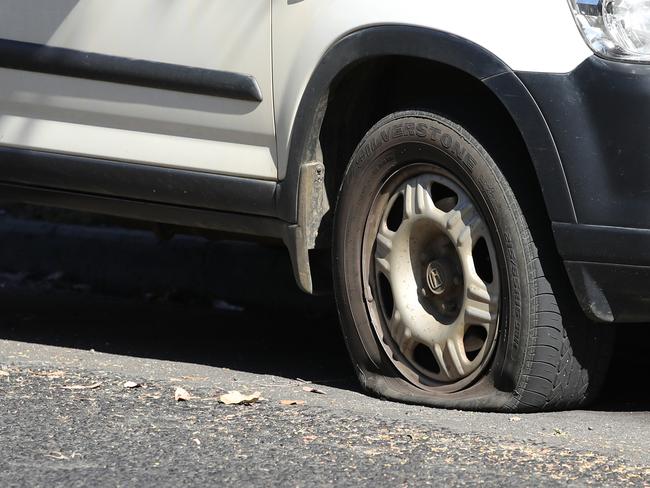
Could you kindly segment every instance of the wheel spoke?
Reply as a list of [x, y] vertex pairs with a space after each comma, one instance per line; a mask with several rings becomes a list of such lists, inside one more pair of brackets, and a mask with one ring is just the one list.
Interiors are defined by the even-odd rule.
[[395, 310], [387, 325], [392, 337], [396, 337], [394, 336], [397, 335], [399, 329], [403, 327], [401, 320], [400, 310]]
[[383, 225], [380, 231], [377, 235], [375, 254], [375, 262], [377, 270], [384, 274], [388, 278], [390, 278], [391, 267], [390, 264], [390, 255], [393, 245], [392, 239], [395, 233], [391, 231], [384, 225]]
[[435, 344], [431, 349], [438, 365], [440, 369], [441, 374], [445, 380], [449, 380], [452, 376], [447, 364], [443, 350], [441, 344]]
[[496, 320], [497, 298], [492, 295], [487, 285], [477, 276], [471, 276], [466, 286], [465, 313], [465, 323], [468, 325], [474, 325], [491, 326]]
[[405, 356], [410, 357], [416, 345], [411, 330], [407, 328], [403, 322], [399, 311], [395, 310], [388, 324], [388, 328], [391, 334], [392, 339], [395, 342], [399, 349]]
[[457, 247], [464, 247], [470, 250], [472, 249], [474, 245], [484, 233], [484, 225], [482, 220], [478, 214], [475, 211], [470, 218], [466, 222], [464, 227], [458, 235], [457, 242]]
[[405, 184], [404, 191], [404, 217], [408, 219], [415, 217], [415, 216], [434, 211], [436, 208], [429, 192], [426, 186], [426, 183], [421, 177], [410, 181]]
[[492, 314], [489, 309], [481, 308], [471, 305], [467, 305], [465, 313], [465, 319], [467, 324], [486, 325], [490, 325], [493, 320]]
[[377, 236], [376, 245], [376, 253], [378, 257], [388, 257], [392, 249], [393, 245], [393, 238], [395, 233], [389, 230], [387, 227], [383, 226]]
[[470, 251], [478, 240], [486, 235], [486, 228], [482, 218], [473, 203], [467, 197], [463, 196], [459, 201], [454, 210], [451, 211], [446, 222], [446, 226], [455, 241], [456, 246], [460, 248], [464, 248]]
[[390, 263], [387, 259], [383, 258], [376, 258], [375, 263], [377, 271], [381, 272], [386, 278], [390, 278], [391, 269], [390, 268]]
[[454, 381], [459, 379], [466, 375], [471, 364], [467, 358], [462, 339], [450, 338], [443, 343], [437, 343], [432, 345], [430, 349], [437, 363], [440, 370], [439, 376], [442, 381]]
[[456, 208], [449, 212], [446, 221], [446, 226], [451, 235], [455, 238], [457, 246], [459, 243], [467, 238], [463, 234], [468, 231], [471, 237], [472, 231], [477, 232], [482, 224], [482, 222], [473, 204], [463, 199], [456, 207]]
[[466, 375], [466, 368], [470, 365], [470, 361], [467, 358], [462, 338], [459, 341], [458, 338], [450, 338], [447, 342], [447, 355], [451, 360], [448, 368], [455, 377], [450, 379], [458, 379]]

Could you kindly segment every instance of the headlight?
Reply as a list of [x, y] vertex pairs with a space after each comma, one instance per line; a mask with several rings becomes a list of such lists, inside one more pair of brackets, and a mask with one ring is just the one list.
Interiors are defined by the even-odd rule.
[[569, 0], [578, 25], [584, 38], [593, 51], [597, 54], [610, 59], [643, 62], [650, 62], [650, 0]]

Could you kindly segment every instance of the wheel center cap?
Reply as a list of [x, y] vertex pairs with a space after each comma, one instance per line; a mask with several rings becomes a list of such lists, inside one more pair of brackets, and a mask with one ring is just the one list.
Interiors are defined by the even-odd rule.
[[440, 261], [436, 260], [429, 263], [426, 272], [426, 281], [430, 292], [436, 295], [441, 295], [446, 291], [448, 284], [448, 273], [445, 266]]

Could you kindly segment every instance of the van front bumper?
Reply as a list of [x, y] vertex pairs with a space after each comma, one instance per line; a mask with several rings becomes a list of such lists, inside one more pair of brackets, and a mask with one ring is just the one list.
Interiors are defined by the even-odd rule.
[[553, 228], [557, 245], [581, 306], [592, 319], [609, 322], [650, 322], [650, 66], [608, 61], [592, 56], [570, 73], [556, 74], [521, 72], [517, 75], [535, 99], [550, 129], [561, 160], [574, 208], [576, 222], [553, 222]]

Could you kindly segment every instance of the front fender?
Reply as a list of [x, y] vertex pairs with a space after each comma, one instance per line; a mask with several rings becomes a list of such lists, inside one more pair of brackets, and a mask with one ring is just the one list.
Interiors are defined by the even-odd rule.
[[357, 31], [345, 37], [332, 46], [323, 57], [311, 77], [300, 103], [294, 123], [289, 148], [286, 176], [280, 184], [276, 202], [279, 216], [288, 222], [298, 223], [304, 210], [299, 208], [300, 179], [301, 167], [319, 159], [318, 143], [323, 119], [326, 111], [329, 92], [332, 82], [348, 68], [360, 61], [382, 56], [406, 56], [424, 59], [456, 68], [484, 83], [501, 102], [517, 124], [531, 156], [551, 220], [558, 222], [576, 222], [575, 213], [568, 185], [556, 146], [547, 124], [535, 101], [514, 72], [497, 57], [477, 44], [455, 35], [425, 28], [408, 26], [376, 26]]
[[391, 25], [366, 28], [347, 35], [332, 46], [323, 57], [309, 80], [297, 112], [290, 141], [285, 179], [279, 183], [276, 195], [276, 209], [279, 217], [294, 225], [290, 244], [299, 283], [307, 291], [314, 290], [310, 278], [308, 251], [313, 247], [313, 231], [318, 228], [324, 207], [312, 205], [314, 201], [323, 201], [322, 197], [314, 194], [314, 183], [320, 181], [310, 171], [323, 163], [319, 145], [319, 138], [331, 86], [335, 79], [360, 61], [383, 56], [408, 56], [444, 64], [460, 70], [485, 84], [502, 103], [513, 119], [520, 131], [530, 154], [550, 218], [554, 222], [576, 222], [575, 212], [566, 178], [554, 140], [546, 122], [534, 99], [513, 71], [499, 58], [477, 44], [456, 35], [421, 27]]

